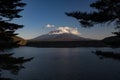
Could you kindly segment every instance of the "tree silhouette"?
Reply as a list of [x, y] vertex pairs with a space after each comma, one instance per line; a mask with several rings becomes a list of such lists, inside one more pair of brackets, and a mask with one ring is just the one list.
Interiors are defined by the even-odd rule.
[[95, 9], [94, 11], [89, 13], [85, 12], [78, 11], [74, 12], [66, 13], [66, 15], [76, 18], [81, 24], [83, 27], [90, 27], [96, 24], [102, 23], [113, 24], [114, 24], [116, 29], [118, 29], [118, 32], [116, 32], [113, 34], [120, 35], [120, 0], [97, 0], [97, 1], [91, 4], [90, 3], [90, 7], [94, 8]]
[[[118, 31], [112, 33], [116, 35], [117, 36], [107, 38], [107, 43], [106, 41], [102, 41], [104, 42], [111, 46], [116, 47], [120, 47], [120, 0], [97, 0], [97, 1], [91, 4], [90, 3], [90, 7], [94, 8], [95, 9], [94, 11], [89, 13], [85, 12], [81, 12], [81, 11], [66, 13], [67, 16], [70, 16], [75, 18], [80, 22], [83, 27], [91, 27], [95, 25], [96, 24], [114, 24], [116, 30], [117, 29]], [[112, 40], [109, 39], [113, 38], [112, 39]]]
[[17, 23], [12, 23], [12, 20], [16, 18], [21, 18], [22, 16], [18, 14], [24, 9], [22, 9], [26, 4], [21, 1], [23, 0], [0, 0], [0, 80], [12, 80], [11, 78], [7, 78], [2, 76], [2, 71], [6, 70], [11, 72], [13, 74], [17, 74], [19, 71], [20, 70], [25, 67], [22, 64], [26, 62], [30, 61], [34, 58], [30, 58], [26, 59], [23, 57], [19, 57], [17, 58], [12, 56], [13, 54], [14, 53], [5, 52], [6, 49], [17, 47], [19, 46], [18, 44], [18, 40], [16, 43], [13, 39], [17, 34], [14, 32], [18, 29], [23, 27], [23, 25], [15, 24]]
[[22, 16], [18, 14], [23, 10], [22, 7], [23, 7], [27, 4], [21, 2], [21, 0], [0, 0], [0, 45], [1, 43], [0, 48], [1, 49], [7, 48], [10, 47], [8, 48], [13, 47], [19, 46], [17, 44], [17, 42], [13, 42], [13, 37], [18, 34], [15, 33], [16, 30], [23, 27], [23, 25], [16, 24], [11, 22], [13, 19], [22, 17]]
[[92, 53], [95, 53], [98, 57], [99, 55], [100, 59], [106, 58], [110, 58], [114, 60], [119, 60], [120, 62], [120, 53], [110, 52], [112, 51], [105, 51], [97, 50]]
[[12, 74], [17, 75], [20, 70], [26, 67], [23, 66], [23, 63], [31, 61], [33, 58], [34, 57], [26, 59], [23, 57], [18, 57], [18, 58], [11, 56], [14, 54], [12, 53], [8, 53], [6, 54], [0, 54], [0, 80], [13, 80], [11, 78], [3, 77], [2, 75], [2, 71], [6, 70], [10, 72]]

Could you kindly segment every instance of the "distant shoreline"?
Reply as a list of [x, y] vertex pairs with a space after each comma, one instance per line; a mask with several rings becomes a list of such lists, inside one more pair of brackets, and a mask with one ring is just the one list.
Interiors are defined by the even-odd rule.
[[49, 48], [50, 47], [61, 48], [65, 48], [63, 47], [67, 48], [65, 47], [72, 47], [70, 48], [74, 47], [72, 48], [77, 47], [108, 47], [108, 45], [107, 45], [103, 42], [99, 40], [94, 40], [90, 41], [27, 41], [27, 42], [26, 46], [37, 47]]

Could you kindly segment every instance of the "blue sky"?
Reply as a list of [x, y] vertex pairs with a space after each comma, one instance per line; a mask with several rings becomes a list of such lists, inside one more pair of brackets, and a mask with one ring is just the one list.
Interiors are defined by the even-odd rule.
[[85, 11], [89, 12], [93, 10], [93, 9], [89, 7], [89, 4], [97, 0], [23, 0], [23, 2], [25, 2], [27, 4], [25, 8], [24, 6], [24, 11], [23, 11], [20, 13], [23, 17], [20, 19], [16, 19], [13, 21], [19, 24], [23, 24], [24, 26], [25, 27], [16, 31], [20, 34], [18, 35], [26, 39], [30, 39], [41, 35], [47, 33], [50, 29], [44, 27], [48, 24], [55, 25], [57, 27], [62, 27], [66, 26], [76, 28], [78, 28], [79, 32], [80, 32], [82, 37], [84, 37], [96, 39], [101, 39], [107, 36], [113, 35], [110, 33], [115, 30], [113, 29], [115, 28], [111, 27], [112, 26], [106, 27], [102, 25], [96, 25], [95, 27], [89, 28], [82, 28], [78, 21], [75, 19], [71, 17], [66, 16], [65, 13], [65, 12], [80, 11]]

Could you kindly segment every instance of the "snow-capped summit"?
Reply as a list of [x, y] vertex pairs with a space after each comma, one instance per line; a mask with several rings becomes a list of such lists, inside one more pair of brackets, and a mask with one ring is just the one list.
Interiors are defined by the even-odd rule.
[[52, 31], [51, 31], [48, 33], [37, 37], [31, 40], [34, 41], [86, 41], [91, 39], [80, 37], [80, 33], [77, 29], [77, 28], [64, 27], [60, 27], [56, 29]]

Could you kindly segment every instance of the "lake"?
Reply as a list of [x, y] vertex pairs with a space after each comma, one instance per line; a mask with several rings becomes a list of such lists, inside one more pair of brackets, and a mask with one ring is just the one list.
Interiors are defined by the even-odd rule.
[[119, 53], [120, 52], [120, 48], [114, 48], [116, 49], [108, 48], [70, 48], [44, 48], [26, 47], [19, 47], [21, 48], [16, 48], [9, 51], [16, 53], [12, 56], [18, 57], [22, 57], [20, 56], [27, 58], [34, 57], [34, 59], [29, 62], [24, 63], [24, 69], [21, 69], [17, 75], [13, 75], [6, 71], [2, 72], [2, 76], [6, 76], [11, 78], [15, 80], [120, 80], [120, 59], [115, 59], [111, 57], [104, 57], [96, 55], [93, 51], [98, 50], [107, 51], [111, 51]]

